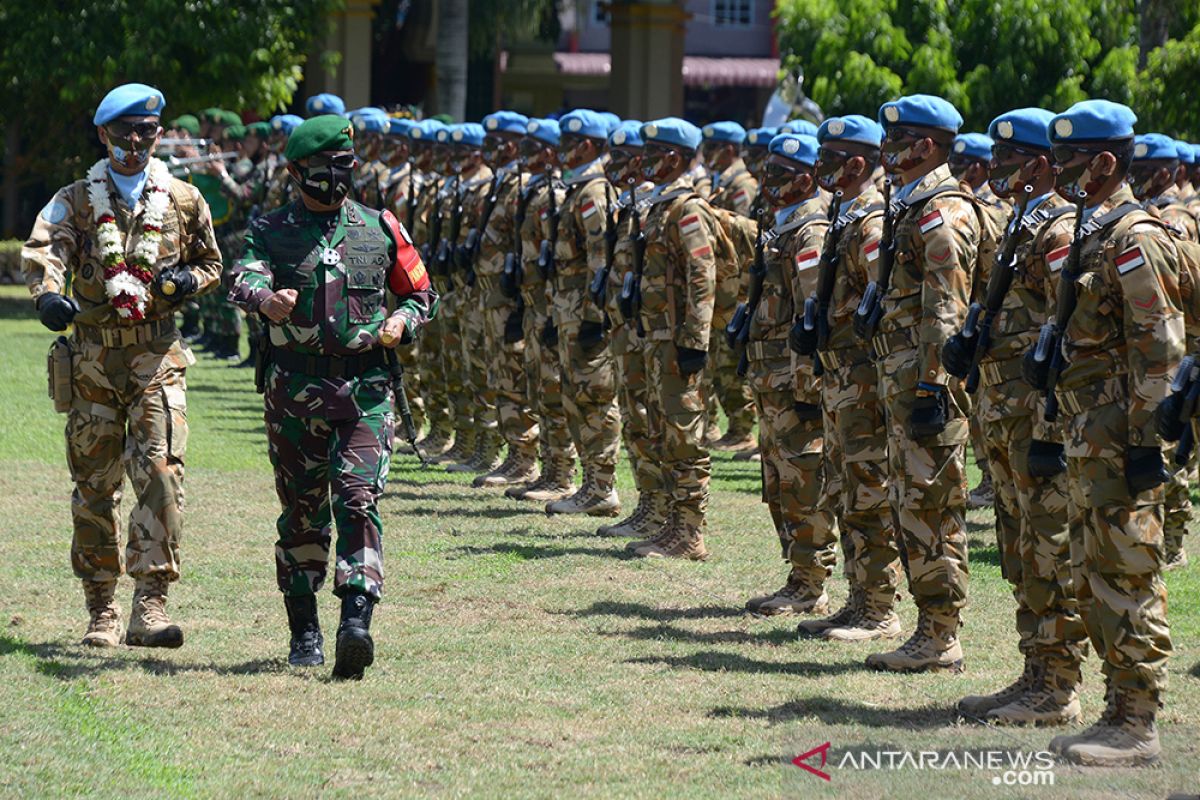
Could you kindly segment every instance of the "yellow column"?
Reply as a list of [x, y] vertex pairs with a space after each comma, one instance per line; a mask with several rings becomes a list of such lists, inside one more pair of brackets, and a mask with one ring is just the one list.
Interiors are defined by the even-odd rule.
[[372, 46], [371, 23], [380, 0], [345, 0], [344, 9], [330, 16], [330, 29], [321, 50], [336, 52], [340, 57], [340, 64], [331, 71], [320, 68], [320, 51], [310, 56], [308, 62], [309, 69], [306, 73], [306, 89], [310, 95], [325, 92], [336, 94], [343, 98], [348, 109], [363, 107], [371, 101], [371, 64]]
[[618, 2], [611, 3], [611, 45], [610, 96], [613, 111], [622, 117], [646, 120], [682, 114], [684, 100], [682, 77], [685, 25], [691, 15], [684, 11], [681, 3], [670, 0], [655, 2]]

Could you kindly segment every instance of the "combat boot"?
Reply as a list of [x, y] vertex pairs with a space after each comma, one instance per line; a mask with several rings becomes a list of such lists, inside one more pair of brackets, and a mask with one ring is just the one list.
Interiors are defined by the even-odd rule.
[[702, 531], [697, 527], [680, 521], [670, 527], [666, 533], [655, 541], [634, 550], [634, 555], [645, 558], [678, 558], [696, 561], [706, 561], [710, 555], [705, 546]]
[[1063, 750], [1061, 755], [1068, 762], [1085, 766], [1104, 767], [1142, 767], [1156, 764], [1161, 758], [1161, 748], [1156, 725], [1156, 718], [1160, 705], [1158, 694], [1145, 689], [1132, 689], [1116, 688], [1114, 712], [1106, 724], [1095, 726]]
[[714, 442], [712, 446], [715, 449], [724, 451], [737, 452], [752, 450], [756, 445], [755, 437], [749, 432], [743, 432], [737, 431], [732, 428]]
[[424, 438], [418, 441], [418, 448], [430, 459], [440, 457], [452, 447], [453, 431], [435, 429], [430, 431]]
[[1181, 540], [1177, 542], [1167, 541], [1167, 551], [1164, 558], [1163, 572], [1185, 568], [1188, 564], [1188, 557]]
[[621, 521], [612, 525], [602, 526], [596, 530], [598, 536], [627, 537], [638, 536], [660, 530], [664, 517], [665, 499], [660, 493], [648, 492], [644, 491], [639, 494], [638, 504], [632, 514]]
[[844, 605], [831, 615], [816, 619], [804, 620], [797, 627], [797, 634], [805, 636], [818, 636], [830, 629], [848, 625], [861, 613], [863, 606], [863, 593], [859, 588], [852, 586], [850, 592]]
[[119, 607], [114, 598], [117, 586], [117, 581], [91, 581], [82, 581], [86, 604], [90, 616], [89, 625], [81, 643], [88, 646], [99, 647], [116, 647], [121, 643], [123, 628]]
[[455, 463], [451, 463], [446, 466], [446, 471], [450, 473], [480, 472], [484, 457], [490, 448], [489, 435], [488, 431], [479, 431], [476, 437], [474, 450], [464, 458]]
[[756, 443], [752, 448], [735, 453], [732, 460], [737, 461], [761, 462], [761, 453]]
[[138, 579], [133, 600], [133, 607], [126, 635], [126, 644], [132, 646], [179, 648], [183, 643], [183, 631], [171, 621], [165, 609], [168, 583], [167, 578], [157, 575], [152, 575], [147, 577]]
[[599, 517], [611, 517], [619, 515], [621, 508], [620, 501], [614, 485], [610, 480], [605, 487], [596, 477], [594, 470], [586, 467], [584, 484], [576, 494], [570, 498], [549, 503], [546, 508], [546, 514], [582, 514]]
[[920, 609], [917, 625], [913, 635], [897, 649], [891, 652], [871, 654], [866, 659], [866, 666], [878, 670], [898, 672], [910, 672], [940, 670], [959, 673], [964, 669], [963, 651], [957, 633], [959, 623], [957, 612], [939, 613]]
[[514, 484], [524, 484], [535, 478], [536, 462], [533, 454], [526, 450], [510, 445], [508, 455], [504, 462], [498, 467], [485, 475], [478, 476], [473, 482], [473, 486], [479, 488], [487, 488], [507, 486]]
[[519, 499], [531, 502], [544, 503], [556, 501], [573, 495], [577, 491], [573, 480], [575, 470], [573, 460], [569, 459], [555, 458], [549, 462], [543, 477], [521, 495]]
[[291, 666], [319, 666], [324, 664], [323, 646], [324, 642], [318, 619], [317, 599], [314, 594], [284, 597], [291, 637], [288, 661]]
[[427, 452], [431, 462], [438, 464], [451, 464], [466, 460], [475, 452], [476, 444], [476, 431], [472, 428], [455, 430], [453, 444], [440, 455], [434, 456]]
[[1114, 719], [1117, 712], [1117, 693], [1112, 685], [1109, 677], [1105, 675], [1106, 685], [1105, 695], [1106, 705], [1097, 721], [1092, 725], [1080, 732], [1072, 734], [1061, 734], [1052, 738], [1048, 746], [1049, 751], [1062, 756], [1065, 751], [1076, 743], [1083, 741], [1094, 735], [1101, 729], [1108, 726]]
[[993, 724], [1039, 726], [1077, 724], [1081, 719], [1081, 710], [1079, 700], [1079, 690], [1081, 683], [1081, 665], [1076, 660], [1059, 659], [1039, 659], [1033, 688], [1029, 691], [1007, 704], [987, 712], [986, 721]]
[[668, 511], [663, 521], [657, 528], [648, 530], [648, 536], [643, 539], [631, 541], [626, 544], [626, 550], [632, 553], [649, 546], [654, 545], [667, 538], [674, 536], [673, 532], [678, 523], [677, 518], [673, 512]]
[[991, 474], [989, 470], [985, 470], [982, 475], [982, 479], [979, 484], [969, 493], [967, 501], [967, 508], [971, 510], [975, 510], [993, 507], [995, 502], [995, 494]]
[[362, 679], [365, 668], [373, 664], [374, 656], [373, 640], [369, 632], [373, 610], [376, 600], [371, 596], [361, 592], [350, 590], [342, 597], [341, 608], [341, 619], [336, 638], [335, 661], [332, 676], [336, 679]]
[[829, 599], [823, 587], [814, 585], [802, 569], [792, 565], [787, 581], [782, 588], [773, 593], [753, 598], [746, 603], [745, 610], [767, 616], [794, 614], [826, 614], [829, 609]]
[[1026, 654], [1022, 673], [1010, 684], [993, 693], [982, 695], [971, 695], [963, 698], [955, 705], [958, 715], [972, 721], [983, 722], [989, 713], [1020, 700], [1035, 689], [1044, 666], [1041, 662], [1030, 654]]

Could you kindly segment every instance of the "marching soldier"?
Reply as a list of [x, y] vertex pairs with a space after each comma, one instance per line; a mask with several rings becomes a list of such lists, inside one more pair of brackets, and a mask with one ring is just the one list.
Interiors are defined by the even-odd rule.
[[[43, 325], [56, 332], [74, 325], [70, 338], [60, 337], [51, 352], [55, 408], [67, 412], [67, 453], [73, 481], [71, 566], [82, 583], [90, 619], [83, 644], [111, 648], [122, 642], [122, 621], [115, 597], [119, 577], [127, 570], [136, 585], [126, 641], [131, 646], [180, 647], [184, 636], [165, 611], [169, 585], [180, 578], [179, 541], [182, 530], [184, 458], [188, 436], [185, 371], [196, 360], [176, 329], [174, 313], [183, 300], [216, 287], [222, 268], [208, 208], [195, 188], [171, 176], [165, 163], [152, 157], [162, 131], [158, 121], [166, 101], [158, 90], [135, 82], [112, 89], [99, 104], [93, 119], [107, 156], [91, 167], [86, 177], [59, 190], [39, 215], [21, 254], [23, 272]], [[123, 558], [118, 512], [124, 474], [128, 473], [136, 496]]]
[[[387, 210], [381, 213], [349, 200], [354, 159], [352, 123], [337, 115], [311, 117], [292, 134], [286, 150], [289, 169], [300, 188], [301, 199], [254, 221], [231, 297], [245, 310], [267, 318], [270, 341], [264, 391], [269, 451], [282, 510], [277, 526], [276, 567], [278, 585], [284, 596], [291, 633], [289, 664], [311, 666], [325, 663], [315, 595], [326, 577], [332, 525], [337, 529], [334, 593], [342, 600], [333, 676], [359, 679], [375, 657], [369, 626], [383, 587], [382, 530], [377, 504], [387, 479], [394, 427], [392, 391], [385, 349], [407, 341], [437, 312], [437, 294], [407, 233]], [[389, 292], [396, 298], [394, 312], [387, 303]]]
[[385, 207], [383, 202], [382, 189], [383, 180], [390, 171], [388, 167], [380, 158], [384, 137], [390, 123], [385, 113], [376, 108], [365, 108], [350, 116], [358, 138], [359, 160], [355, 169], [354, 182], [355, 200], [373, 209], [379, 210]]
[[768, 156], [768, 148], [771, 140], [779, 133], [779, 129], [774, 127], [762, 127], [748, 130], [741, 149], [742, 159], [751, 177], [761, 183], [762, 177], [762, 169]]

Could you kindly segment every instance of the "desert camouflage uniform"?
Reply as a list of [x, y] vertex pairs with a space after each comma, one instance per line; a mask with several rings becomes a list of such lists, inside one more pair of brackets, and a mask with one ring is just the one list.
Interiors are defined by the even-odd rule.
[[370, 208], [377, 210], [384, 208], [383, 193], [383, 181], [391, 170], [382, 162], [377, 160], [361, 161], [356, 169], [353, 177], [354, 183], [354, 197], [360, 203]]
[[[455, 433], [453, 412], [448, 390], [448, 383], [444, 353], [447, 347], [450, 314], [446, 310], [449, 293], [445, 278], [437, 275], [430, 276], [441, 294], [440, 313], [430, 321], [418, 339], [419, 345], [415, 355], [417, 370], [421, 375], [418, 387], [430, 431], [429, 438], [447, 442], [453, 439]], [[417, 175], [413, 183], [418, 196], [410, 232], [428, 267], [436, 251], [437, 243], [432, 241], [432, 220], [440, 214], [438, 203], [444, 201], [442, 189], [448, 181], [431, 172]]]
[[[397, 356], [405, 372], [405, 386], [416, 430], [420, 431], [425, 428], [426, 418], [424, 396], [424, 379], [420, 353], [424, 342], [432, 336], [427, 332], [436, 320], [431, 320], [419, 337], [415, 338], [410, 346], [397, 348]], [[395, 217], [403, 223], [416, 243], [420, 243], [415, 234], [413, 220], [409, 219], [408, 195], [415, 182], [411, 166], [407, 163], [390, 171], [383, 185], [383, 207], [389, 209]], [[449, 435], [448, 426], [442, 429]]]
[[[394, 433], [393, 396], [377, 335], [388, 315], [387, 288], [396, 286], [395, 273], [404, 272], [413, 286], [428, 286], [423, 263], [407, 241], [396, 242], [380, 213], [348, 200], [339, 214], [316, 216], [297, 201], [258, 219], [251, 227], [231, 298], [251, 314], [275, 291], [289, 287], [299, 292], [295, 308], [283, 323], [267, 322], [272, 352], [264, 401], [269, 450], [282, 512], [277, 522], [276, 569], [278, 587], [289, 597], [316, 593], [325, 581], [332, 526], [337, 528], [334, 592], [339, 596], [352, 589], [379, 598], [383, 584], [382, 529], [377, 505], [387, 478]], [[429, 287], [401, 295], [395, 314], [403, 317], [408, 339], [437, 311], [437, 293]], [[318, 362], [324, 358], [345, 366], [346, 374], [322, 374]], [[310, 368], [298, 369], [281, 366], [282, 357], [309, 357]], [[331, 265], [322, 258], [327, 246], [336, 250], [340, 259]], [[398, 226], [402, 240], [408, 234]]]
[[[152, 295], [142, 324], [119, 318], [105, 291], [102, 260], [85, 179], [61, 188], [41, 212], [21, 253], [23, 275], [34, 299], [50, 291], [74, 296], [80, 307], [70, 339], [72, 351], [72, 398], [66, 426], [68, 464], [73, 482], [71, 562], [75, 575], [89, 583], [112, 583], [125, 571], [139, 581], [150, 578], [172, 581], [179, 579], [179, 540], [182, 530], [184, 459], [188, 435], [185, 370], [196, 361], [176, 330], [173, 305]], [[157, 261], [150, 269], [155, 274], [182, 264], [190, 269], [201, 293], [215, 289], [222, 267], [208, 208], [197, 189], [172, 177]], [[108, 180], [108, 190], [118, 226], [125, 236], [125, 254], [132, 254], [141, 239], [141, 220], [145, 211], [145, 191], [131, 212]], [[119, 513], [123, 479], [127, 472], [137, 498], [129, 519], [128, 541], [122, 558]]]

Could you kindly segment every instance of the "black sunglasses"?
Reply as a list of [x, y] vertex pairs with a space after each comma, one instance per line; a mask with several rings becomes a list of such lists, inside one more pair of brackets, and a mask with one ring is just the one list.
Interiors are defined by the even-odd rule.
[[992, 148], [992, 157], [998, 161], [1005, 161], [1015, 158], [1013, 157], [1035, 158], [1046, 155], [1045, 151], [1029, 148], [1007, 143], [995, 143]]
[[1080, 156], [1092, 157], [1104, 152], [1112, 152], [1118, 155], [1122, 147], [1116, 144], [1112, 145], [1084, 147], [1078, 145], [1062, 144], [1055, 144], [1051, 150], [1052, 160], [1059, 165], [1070, 163]]
[[157, 135], [160, 128], [158, 121], [146, 121], [133, 123], [115, 120], [105, 126], [110, 135], [124, 139], [129, 139], [135, 134], [141, 139], [150, 139]]
[[918, 130], [901, 126], [888, 127], [885, 133], [885, 140], [891, 142], [896, 142], [904, 140], [917, 140], [927, 138], [929, 134]]
[[316, 168], [320, 168], [328, 166], [333, 166], [341, 168], [353, 168], [356, 161], [356, 156], [352, 153], [345, 153], [333, 155], [321, 153], [318, 153], [308, 157], [308, 166]]

